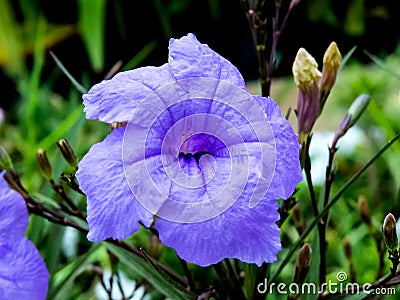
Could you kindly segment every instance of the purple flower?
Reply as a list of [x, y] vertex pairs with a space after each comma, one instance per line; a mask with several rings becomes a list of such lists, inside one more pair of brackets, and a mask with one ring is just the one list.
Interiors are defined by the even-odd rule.
[[99, 83], [83, 96], [87, 119], [98, 119], [104, 122], [127, 122], [127, 126], [112, 131], [104, 141], [93, 146], [79, 164], [77, 176], [81, 189], [86, 193], [88, 205], [89, 240], [98, 241], [108, 238], [123, 239], [139, 229], [139, 222], [149, 227], [154, 220], [162, 243], [176, 250], [180, 257], [192, 263], [204, 266], [216, 263], [225, 258], [237, 258], [245, 262], [258, 264], [275, 261], [277, 252], [281, 249], [277, 221], [279, 217], [277, 199], [289, 197], [302, 177], [299, 161], [299, 146], [296, 135], [287, 120], [282, 117], [278, 106], [272, 99], [251, 95], [247, 90], [241, 74], [231, 63], [213, 51], [206, 45], [199, 43], [192, 33], [178, 40], [171, 39], [169, 47], [169, 62], [159, 67], [146, 67], [117, 74], [113, 79]]
[[49, 275], [45, 265], [33, 243], [23, 236], [28, 224], [28, 214], [25, 202], [18, 193], [10, 189], [4, 178], [4, 172], [0, 172], [0, 177], [0, 299], [45, 299], [47, 294]]

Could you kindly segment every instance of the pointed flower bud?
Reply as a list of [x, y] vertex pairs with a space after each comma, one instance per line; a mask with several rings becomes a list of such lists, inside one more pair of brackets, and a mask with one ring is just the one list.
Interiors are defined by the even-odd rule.
[[303, 231], [304, 227], [304, 221], [302, 217], [300, 209], [298, 204], [296, 204], [293, 208], [293, 218], [295, 227], [299, 233], [300, 235]]
[[321, 73], [318, 69], [318, 65], [314, 58], [303, 48], [300, 48], [296, 56], [292, 69], [295, 83], [299, 90], [298, 96], [297, 109], [299, 141], [302, 145], [306, 137], [311, 131], [317, 118], [320, 104], [319, 99], [319, 90], [318, 83], [321, 77]]
[[300, 249], [297, 256], [296, 263], [295, 282], [299, 283], [303, 282], [308, 272], [310, 264], [312, 253], [311, 246], [307, 243], [305, 243]]
[[327, 49], [324, 55], [323, 60], [323, 64], [322, 77], [320, 83], [320, 97], [321, 103], [319, 113], [321, 112], [328, 96], [336, 80], [338, 70], [342, 61], [342, 57], [340, 52], [335, 42], [332, 42]]
[[61, 139], [58, 143], [57, 141], [57, 145], [62, 155], [67, 163], [71, 166], [75, 168], [77, 167], [78, 163], [77, 157], [76, 156], [73, 150], [67, 140], [63, 139]]
[[389, 250], [396, 250], [398, 247], [398, 240], [396, 230], [396, 221], [394, 217], [390, 212], [385, 218], [384, 221], [382, 228], [383, 236], [386, 244]]
[[362, 94], [356, 98], [348, 110], [347, 114], [346, 115], [339, 126], [334, 139], [336, 141], [346, 133], [356, 122], [360, 117], [364, 111], [367, 107], [370, 101], [370, 96], [367, 94]]
[[37, 157], [38, 164], [41, 172], [44, 177], [49, 180], [52, 179], [52, 168], [47, 156], [46, 152], [42, 149], [39, 149], [36, 155]]
[[357, 209], [360, 215], [362, 221], [369, 227], [371, 227], [372, 224], [371, 217], [369, 209], [368, 204], [365, 197], [363, 196], [359, 196], [357, 204]]
[[370, 96], [367, 94], [361, 94], [361, 95], [357, 97], [355, 101], [353, 102], [348, 111], [348, 116], [349, 114], [350, 118], [349, 128], [353, 126], [360, 117], [364, 111], [367, 107], [370, 101]]

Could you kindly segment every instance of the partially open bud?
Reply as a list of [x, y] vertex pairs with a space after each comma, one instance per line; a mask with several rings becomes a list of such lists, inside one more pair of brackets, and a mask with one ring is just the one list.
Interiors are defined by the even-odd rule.
[[52, 179], [52, 168], [49, 161], [46, 153], [43, 149], [39, 149], [36, 155], [37, 157], [38, 164], [41, 172], [44, 177], [49, 180]]
[[314, 58], [303, 48], [300, 48], [296, 56], [292, 69], [295, 83], [299, 90], [298, 97], [297, 108], [296, 112], [297, 112], [298, 125], [299, 141], [302, 145], [306, 137], [311, 131], [317, 118], [320, 104], [319, 99], [319, 90], [318, 83], [321, 77], [321, 73], [318, 69], [318, 65]]
[[71, 166], [75, 168], [77, 167], [78, 163], [77, 157], [76, 156], [73, 150], [66, 139], [61, 139], [58, 143], [57, 141], [57, 145], [62, 155], [67, 163]]
[[365, 197], [361, 195], [362, 196], [359, 196], [357, 204], [357, 209], [360, 215], [362, 221], [369, 227], [371, 227], [372, 224], [371, 217], [369, 209], [368, 204]]
[[311, 259], [312, 251], [308, 243], [305, 243], [300, 249], [298, 253], [296, 262], [295, 281], [297, 283], [302, 283], [304, 280], [308, 272], [310, 264]]
[[338, 48], [335, 42], [332, 42], [327, 49], [325, 53], [323, 58], [323, 62], [322, 77], [320, 83], [320, 97], [321, 105], [320, 103], [319, 113], [321, 113], [324, 106], [327, 98], [336, 80], [338, 70], [342, 61], [342, 57]]
[[4, 169], [6, 170], [13, 169], [13, 166], [12, 161], [6, 150], [0, 145], [0, 169]]
[[398, 248], [398, 240], [396, 230], [396, 221], [394, 217], [390, 212], [385, 218], [384, 221], [382, 228], [383, 236], [388, 249], [390, 250], [394, 250]]

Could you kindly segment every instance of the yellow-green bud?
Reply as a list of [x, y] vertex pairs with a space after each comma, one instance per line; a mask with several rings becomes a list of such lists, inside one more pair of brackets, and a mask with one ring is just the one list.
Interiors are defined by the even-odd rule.
[[61, 139], [58, 143], [57, 141], [57, 145], [62, 155], [67, 163], [71, 166], [75, 168], [77, 167], [78, 163], [77, 157], [76, 156], [73, 150], [67, 140], [63, 139]]
[[384, 239], [387, 246], [389, 250], [394, 250], [398, 248], [398, 241], [396, 229], [396, 221], [394, 217], [390, 212], [385, 218], [383, 223], [382, 230]]
[[38, 164], [41, 172], [44, 177], [49, 180], [52, 179], [52, 168], [49, 161], [46, 153], [43, 149], [39, 149], [36, 155], [37, 157]]
[[0, 145], [0, 170], [3, 169], [7, 170], [12, 169], [13, 169], [13, 166], [12, 161], [6, 150]]
[[340, 52], [335, 42], [332, 42], [327, 49], [324, 55], [323, 60], [323, 64], [322, 77], [320, 83], [320, 97], [321, 103], [319, 112], [321, 112], [329, 94], [336, 80], [337, 74], [342, 61], [342, 57]]

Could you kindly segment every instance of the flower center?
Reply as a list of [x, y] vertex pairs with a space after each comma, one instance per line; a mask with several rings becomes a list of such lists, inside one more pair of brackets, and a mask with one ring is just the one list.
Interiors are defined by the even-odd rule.
[[225, 145], [216, 137], [212, 135], [204, 133], [200, 133], [198, 134], [189, 135], [183, 134], [182, 136], [184, 140], [180, 147], [179, 151], [179, 155], [186, 155], [191, 154], [198, 161], [202, 155], [207, 154], [214, 155], [221, 149], [225, 148]]

